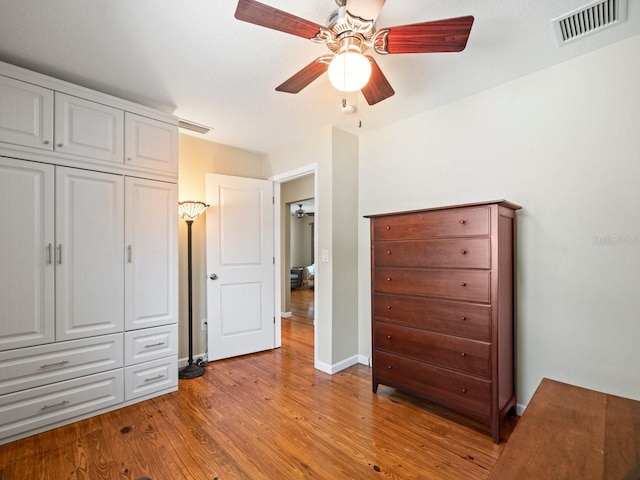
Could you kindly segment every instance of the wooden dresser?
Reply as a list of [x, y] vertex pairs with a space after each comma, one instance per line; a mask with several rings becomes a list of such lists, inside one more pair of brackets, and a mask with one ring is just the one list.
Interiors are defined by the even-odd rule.
[[457, 411], [490, 427], [495, 442], [500, 443], [500, 424], [507, 412], [515, 406], [514, 325], [514, 255], [516, 228], [516, 211], [522, 207], [503, 200], [489, 202], [368, 216], [371, 220], [372, 306], [372, 342], [373, 391], [383, 384], [417, 395]]

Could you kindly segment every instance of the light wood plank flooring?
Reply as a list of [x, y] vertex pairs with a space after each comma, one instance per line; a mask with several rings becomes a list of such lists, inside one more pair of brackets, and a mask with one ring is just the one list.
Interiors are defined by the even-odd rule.
[[444, 409], [381, 385], [376, 396], [371, 390], [370, 368], [359, 364], [332, 376], [313, 369], [313, 326], [307, 319], [293, 317], [282, 321], [283, 345], [280, 349], [212, 363], [203, 377], [180, 381], [178, 392], [157, 398], [0, 447], [0, 480], [48, 479], [53, 480], [107, 479], [198, 480], [265, 479], [486, 479], [505, 445], [494, 445], [490, 434]]

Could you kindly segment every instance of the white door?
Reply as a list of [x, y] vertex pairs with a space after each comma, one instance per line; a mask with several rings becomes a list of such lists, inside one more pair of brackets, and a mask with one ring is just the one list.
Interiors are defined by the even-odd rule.
[[122, 176], [62, 167], [56, 167], [56, 327], [56, 340], [61, 341], [123, 331], [124, 317], [124, 180]]
[[208, 342], [208, 354], [210, 361], [275, 348], [274, 288], [273, 187], [270, 181], [246, 178], [206, 174], [207, 202], [210, 206], [206, 212], [207, 262]]
[[177, 184], [127, 177], [125, 183], [125, 324], [126, 330], [130, 330], [176, 323], [178, 314], [177, 298], [178, 294], [177, 249], [177, 227], [179, 219], [177, 212]]
[[52, 342], [54, 338], [54, 268], [53, 261], [54, 223], [54, 166], [0, 157], [0, 350], [4, 350]]

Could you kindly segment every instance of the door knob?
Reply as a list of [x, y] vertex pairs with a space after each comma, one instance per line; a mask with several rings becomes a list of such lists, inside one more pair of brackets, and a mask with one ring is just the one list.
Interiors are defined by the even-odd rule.
[[209, 275], [209, 278], [212, 280], [216, 280], [218, 278], [217, 274], [213, 273]]

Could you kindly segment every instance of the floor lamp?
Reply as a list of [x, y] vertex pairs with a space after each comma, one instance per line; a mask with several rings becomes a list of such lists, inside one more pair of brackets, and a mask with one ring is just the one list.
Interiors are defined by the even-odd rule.
[[192, 283], [192, 224], [205, 210], [209, 205], [202, 202], [190, 201], [179, 202], [178, 207], [179, 215], [186, 221], [188, 232], [188, 327], [189, 355], [188, 365], [179, 371], [179, 379], [189, 379], [198, 377], [204, 374], [205, 371], [203, 367], [194, 363], [193, 354], [193, 316], [192, 293], [193, 288]]

